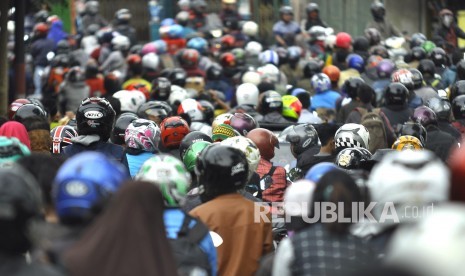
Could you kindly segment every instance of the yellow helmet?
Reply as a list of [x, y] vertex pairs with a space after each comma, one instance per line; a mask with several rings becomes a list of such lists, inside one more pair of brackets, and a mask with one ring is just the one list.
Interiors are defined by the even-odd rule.
[[392, 146], [392, 149], [394, 149], [398, 151], [407, 150], [420, 150], [424, 147], [419, 139], [413, 136], [409, 135], [404, 135], [402, 136], [401, 136], [396, 140]]

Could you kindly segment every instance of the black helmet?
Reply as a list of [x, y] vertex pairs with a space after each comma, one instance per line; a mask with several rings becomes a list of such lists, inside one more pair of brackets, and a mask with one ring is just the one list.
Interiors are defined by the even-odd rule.
[[25, 104], [18, 108], [16, 112], [13, 117], [13, 120], [23, 123], [26, 119], [33, 118], [39, 118], [47, 121], [47, 114], [43, 108], [36, 104], [33, 103], [29, 104]]
[[63, 67], [65, 68], [69, 67], [71, 63], [70, 58], [67, 54], [57, 54], [52, 60], [50, 66], [53, 68], [59, 67]]
[[351, 98], [355, 99], [357, 95], [357, 90], [360, 85], [361, 84], [366, 82], [361, 78], [357, 77], [352, 77], [347, 80], [344, 83], [341, 90], [345, 93]]
[[413, 49], [414, 47], [421, 46], [427, 39], [425, 35], [421, 33], [414, 33], [411, 37], [410, 44], [410, 48]]
[[386, 88], [384, 92], [385, 100], [385, 104], [388, 105], [402, 105], [406, 103], [408, 96], [409, 92], [407, 88], [401, 83], [390, 83]]
[[423, 145], [425, 145], [427, 140], [427, 132], [424, 126], [419, 123], [413, 122], [407, 122], [402, 125], [399, 136], [403, 136], [408, 135], [413, 136], [419, 139]]
[[308, 149], [317, 146], [319, 143], [319, 139], [318, 134], [314, 127], [310, 124], [300, 124], [291, 127], [290, 132], [286, 136], [286, 141], [290, 142], [292, 146], [291, 149], [294, 154], [298, 155], [302, 153]]
[[222, 77], [223, 73], [223, 69], [219, 64], [215, 63], [213, 63], [207, 68], [206, 75], [206, 79], [210, 81], [214, 80], [218, 80]]
[[413, 87], [414, 89], [418, 89], [422, 87], [423, 85], [423, 76], [421, 72], [417, 69], [413, 68], [411, 68], [408, 70], [412, 73]]
[[369, 50], [369, 54], [372, 55], [376, 55], [380, 56], [384, 59], [389, 59], [389, 54], [387, 48], [381, 45], [376, 45]]
[[59, 41], [58, 42], [56, 46], [56, 51], [55, 49], [56, 54], [64, 54], [66, 55], [70, 53], [71, 49], [70, 45], [68, 41], [64, 39], [63, 39]]
[[374, 28], [366, 28], [364, 32], [365, 37], [367, 38], [370, 44], [370, 46], [374, 46], [379, 44], [381, 40], [381, 35], [378, 29]]
[[280, 16], [285, 15], [283, 14], [288, 14], [293, 15], [294, 13], [293, 8], [290, 6], [282, 6], [279, 10]]
[[372, 2], [370, 10], [372, 14], [375, 19], [383, 19], [385, 15], [385, 8], [383, 3], [377, 1], [373, 3]]
[[35, 217], [39, 217], [42, 208], [41, 193], [39, 185], [33, 176], [26, 170], [18, 164], [14, 164], [7, 168], [0, 168], [0, 195], [0, 204], [2, 207], [2, 211], [0, 215], [0, 222], [2, 226], [2, 234], [0, 238], [0, 248], [4, 251], [14, 254], [21, 254], [29, 250], [32, 244], [28, 234], [28, 222]]
[[310, 61], [306, 63], [303, 69], [303, 73], [305, 78], [310, 78], [314, 75], [322, 72], [322, 68], [321, 67], [317, 62], [313, 61]]
[[155, 79], [152, 82], [151, 97], [156, 100], [164, 101], [168, 100], [169, 96], [171, 92], [171, 83], [169, 79], [165, 77], [159, 77]]
[[56, 154], [60, 154], [62, 153], [64, 148], [67, 146], [71, 145], [72, 143], [71, 139], [79, 135], [77, 134], [76, 130], [73, 127], [68, 125], [63, 125], [65, 126], [58, 126], [54, 128], [50, 131], [50, 135], [52, 142], [52, 144], [51, 153]]
[[183, 87], [185, 86], [186, 80], [188, 76], [185, 70], [179, 67], [177, 67], [172, 69], [171, 73], [168, 77], [168, 78], [171, 82], [172, 85], [177, 85]]
[[462, 60], [456, 64], [457, 69], [457, 81], [460, 80], [465, 80], [465, 60]]
[[432, 109], [426, 106], [418, 106], [414, 111], [412, 116], [411, 117], [412, 121], [419, 123], [425, 127], [426, 128], [430, 125], [437, 125], [438, 123], [437, 115], [435, 113]]
[[200, 131], [193, 131], [189, 133], [188, 133], [182, 140], [179, 146], [179, 150], [181, 159], [181, 161], [184, 155], [187, 150], [192, 144], [200, 141], [213, 142], [211, 137], [208, 135]]
[[418, 46], [417, 46], [411, 49], [411, 56], [412, 60], [416, 60], [419, 61], [426, 58], [426, 52], [422, 47]]
[[215, 116], [214, 115], [215, 108], [212, 103], [206, 100], [200, 100], [197, 102], [199, 102], [203, 109], [204, 120], [203, 121], [209, 124], [211, 124], [213, 121]]
[[315, 12], [313, 11], [319, 12], [319, 8], [318, 4], [314, 3], [309, 3], [306, 7], [306, 12], [308, 13]]
[[71, 68], [70, 68], [66, 75], [66, 80], [70, 82], [71, 83], [83, 82], [85, 81], [85, 77], [84, 73], [81, 69], [80, 67], [76, 66]]
[[465, 119], [465, 95], [460, 95], [456, 97], [455, 97], [452, 102], [452, 109], [454, 117], [456, 120], [461, 119]]
[[203, 187], [201, 194], [201, 199], [205, 202], [223, 194], [232, 193], [244, 187], [248, 178], [248, 163], [245, 155], [241, 150], [228, 146], [217, 144], [212, 144], [203, 150], [199, 156], [196, 163], [195, 172], [197, 176], [200, 187]]
[[451, 104], [448, 100], [441, 98], [431, 98], [427, 101], [426, 105], [434, 111], [438, 119], [443, 120], [449, 120], [452, 112], [452, 108]]
[[455, 98], [456, 97], [460, 95], [465, 95], [465, 80], [459, 80], [451, 86], [450, 90], [450, 94], [449, 98], [450, 100], [454, 100]]
[[138, 119], [137, 115], [133, 113], [129, 112], [125, 112], [118, 116], [118, 118], [116, 119], [114, 127], [112, 131], [110, 139], [113, 144], [122, 145], [125, 143], [125, 132], [130, 123], [137, 119]]
[[372, 155], [369, 150], [362, 148], [346, 148], [341, 151], [338, 154], [334, 163], [341, 168], [348, 170], [354, 170], [363, 169], [370, 162]]
[[440, 48], [441, 47], [437, 47], [433, 49], [429, 54], [430, 59], [432, 60], [437, 67], [444, 66], [448, 65], [447, 55], [444, 49]]
[[283, 106], [283, 102], [281, 96], [278, 92], [271, 90], [264, 92], [261, 96], [261, 100], [259, 106], [259, 110], [260, 110], [262, 114], [267, 114], [276, 111], [280, 113], [282, 113]]
[[163, 101], [150, 101], [145, 103], [140, 106], [137, 112], [137, 114], [139, 118], [148, 119], [153, 119], [153, 117], [156, 117], [159, 122], [155, 122], [158, 124], [166, 118], [173, 115], [173, 111], [170, 105], [167, 103]]
[[109, 140], [115, 120], [116, 114], [110, 103], [104, 98], [93, 97], [91, 98], [87, 98], [82, 101], [80, 106], [77, 111], [76, 117], [77, 125], [77, 130], [79, 135], [90, 135], [94, 134], [99, 135], [102, 141]]
[[430, 78], [434, 76], [436, 71], [435, 65], [433, 61], [428, 59], [424, 59], [420, 61], [417, 69], [421, 72], [424, 78]]

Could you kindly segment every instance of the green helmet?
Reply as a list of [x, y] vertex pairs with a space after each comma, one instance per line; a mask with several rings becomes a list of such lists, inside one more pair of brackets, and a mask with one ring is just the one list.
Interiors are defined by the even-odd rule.
[[195, 167], [196, 161], [199, 155], [202, 151], [205, 148], [211, 144], [210, 142], [206, 141], [199, 141], [194, 143], [187, 149], [187, 150], [183, 157], [183, 162], [189, 172], [193, 172]]
[[189, 173], [182, 162], [176, 158], [172, 156], [164, 154], [157, 154], [144, 162], [141, 168], [135, 178], [136, 180], [140, 180], [152, 182], [158, 186], [162, 193], [166, 207], [178, 207], [183, 204], [191, 182], [191, 177]]
[[423, 42], [421, 46], [425, 51], [427, 54], [431, 53], [434, 48], [436, 48], [436, 47], [435, 43], [429, 40], [428, 40], [424, 42]]
[[4, 166], [13, 162], [14, 162], [23, 156], [30, 155], [30, 151], [28, 147], [22, 143], [15, 137], [8, 137], [0, 136], [0, 166]]

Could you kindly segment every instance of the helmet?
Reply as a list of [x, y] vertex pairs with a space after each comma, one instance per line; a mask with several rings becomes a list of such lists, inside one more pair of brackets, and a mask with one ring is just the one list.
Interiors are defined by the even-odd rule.
[[415, 47], [421, 46], [427, 39], [425, 35], [421, 33], [414, 33], [411, 37], [410, 44], [410, 48], [413, 49]]
[[319, 8], [318, 4], [314, 3], [309, 3], [306, 7], [306, 12], [308, 13], [315, 12], [319, 12]]
[[37, 23], [34, 27], [34, 31], [36, 34], [45, 35], [48, 33], [49, 29], [48, 25], [45, 23]]
[[452, 85], [450, 89], [450, 100], [454, 100], [456, 96], [465, 95], [465, 80], [459, 80]]
[[139, 180], [152, 182], [160, 188], [164, 199], [164, 203], [166, 207], [178, 207], [184, 204], [185, 199], [191, 183], [191, 176], [181, 161], [173, 156], [165, 154], [157, 154], [144, 162], [141, 168], [134, 179]]
[[241, 135], [228, 124], [221, 123], [223, 124], [219, 124], [212, 127], [212, 141], [215, 142], [220, 142], [226, 139], [232, 137], [239, 136]]
[[465, 95], [460, 95], [456, 97], [455, 97], [452, 102], [452, 109], [454, 117], [457, 120], [461, 120], [465, 119]]
[[242, 83], [250, 83], [256, 85], [256, 86], [260, 84], [261, 82], [261, 76], [258, 72], [254, 71], [248, 71], [243, 74], [241, 79], [242, 81]]
[[413, 76], [411, 72], [407, 69], [399, 69], [392, 74], [391, 79], [392, 82], [398, 82], [402, 84], [408, 89], [410, 90], [413, 89]]
[[178, 116], [173, 116], [167, 118], [162, 121], [160, 125], [161, 129], [161, 140], [164, 147], [169, 148], [178, 148], [182, 140], [189, 132], [189, 125], [185, 120]]
[[253, 117], [246, 113], [234, 113], [230, 118], [230, 120], [229, 125], [237, 131], [243, 136], [247, 136], [248, 132], [258, 127], [257, 123]]
[[227, 124], [229, 125], [231, 117], [234, 115], [230, 113], [224, 113], [215, 117], [212, 124], [212, 128], [216, 128], [214, 127], [220, 124]]
[[166, 100], [168, 99], [171, 92], [171, 83], [167, 78], [163, 77], [159, 77], [155, 79], [154, 79], [152, 83], [152, 89], [151, 94], [153, 98], [161, 100]]
[[419, 70], [414, 68], [410, 68], [409, 70], [412, 74], [412, 77], [414, 85], [414, 89], [418, 89], [422, 87], [423, 83], [423, 77], [422, 73]]
[[333, 83], [337, 82], [339, 80], [340, 76], [340, 69], [336, 66], [332, 65], [328, 65], [323, 68], [322, 73], [326, 74]]
[[279, 64], [279, 57], [277, 52], [272, 50], [265, 50], [265, 51], [260, 53], [259, 56], [259, 60], [262, 65], [271, 64], [278, 66]]
[[80, 106], [77, 111], [76, 117], [77, 125], [77, 131], [79, 135], [89, 135], [96, 134], [100, 136], [101, 140], [105, 141], [109, 139], [113, 126], [115, 119], [116, 114], [110, 103], [104, 98], [93, 97], [91, 98], [87, 98], [82, 101]]
[[389, 58], [389, 54], [387, 48], [381, 45], [375, 45], [377, 46], [373, 46], [369, 51], [369, 54], [372, 55], [377, 55], [382, 57], [383, 58], [387, 59]]
[[142, 104], [146, 102], [146, 98], [143, 92], [136, 90], [121, 90], [113, 94], [113, 97], [119, 100], [121, 104], [121, 112], [129, 112], [136, 113], [138, 109]]
[[213, 142], [211, 137], [204, 133], [200, 131], [193, 131], [189, 133], [188, 133], [182, 140], [179, 146], [180, 156], [181, 160], [189, 147], [193, 144], [197, 142], [203, 141], [211, 143]]
[[245, 47], [246, 54], [249, 56], [257, 56], [262, 52], [263, 48], [263, 47], [259, 42], [253, 41], [251, 41], [247, 43]]
[[284, 117], [291, 120], [296, 121], [299, 119], [301, 111], [302, 111], [302, 104], [299, 99], [295, 96], [289, 95], [284, 95], [282, 98], [283, 104], [283, 108], [282, 113], [283, 117]]
[[204, 38], [198, 37], [193, 37], [195, 38], [191, 38], [187, 43], [186, 47], [188, 48], [197, 50], [200, 54], [206, 54], [208, 49], [208, 43]]
[[172, 24], [174, 25], [169, 26], [168, 33], [168, 37], [172, 39], [176, 39], [184, 37], [183, 36], [183, 26], [182, 26], [178, 24]]
[[433, 49], [429, 54], [430, 59], [432, 60], [437, 67], [444, 66], [446, 66], [448, 62], [447, 59], [447, 55], [444, 49], [440, 48], [441, 47], [437, 47]]
[[120, 9], [115, 12], [115, 19], [120, 22], [129, 22], [132, 16], [129, 10], [127, 9]]
[[110, 139], [112, 143], [119, 145], [123, 145], [125, 142], [125, 132], [130, 123], [139, 118], [133, 113], [129, 112], [125, 112], [118, 116], [115, 122], [114, 128], [113, 128]]
[[99, 2], [97, 1], [89, 1], [85, 3], [85, 12], [88, 14], [92, 15], [96, 15], [99, 11]]
[[367, 38], [370, 44], [370, 46], [374, 46], [379, 44], [381, 40], [381, 35], [377, 28], [366, 28], [364, 32], [365, 37]]
[[249, 83], [244, 83], [240, 85], [239, 85], [236, 91], [236, 95], [237, 105], [249, 105], [256, 106], [258, 103], [258, 99], [259, 91], [256, 85]]
[[311, 40], [314, 41], [325, 41], [326, 37], [326, 28], [325, 28], [321, 26], [315, 25], [316, 26], [312, 26], [309, 30], [307, 30]]
[[146, 53], [142, 58], [142, 67], [146, 69], [150, 69], [151, 70], [156, 71], [159, 69], [160, 59], [158, 55], [154, 53]]
[[64, 39], [63, 39], [59, 41], [56, 46], [55, 52], [57, 55], [60, 54], [69, 54], [71, 50], [71, 47], [68, 41]]
[[426, 58], [426, 52], [422, 47], [418, 46], [417, 46], [411, 49], [411, 55], [413, 60], [415, 60], [419, 61]]
[[436, 49], [436, 46], [434, 42], [428, 40], [424, 42], [423, 43], [421, 46], [426, 52], [428, 55], [432, 52], [435, 47]]
[[357, 147], [362, 148], [368, 149], [369, 145], [370, 137], [368, 129], [364, 126], [360, 124], [349, 123], [342, 126], [336, 131], [334, 141], [335, 139], [335, 147], [337, 152], [345, 148]]
[[438, 121], [437, 116], [434, 111], [430, 108], [426, 106], [420, 106], [415, 109], [413, 114], [411, 118], [414, 122], [420, 123], [422, 125], [426, 128], [430, 125], [437, 125]]
[[197, 94], [204, 91], [205, 89], [205, 82], [204, 78], [199, 76], [194, 76], [196, 77], [189, 77], [186, 79], [186, 83], [184, 87], [188, 92], [189, 93], [193, 93], [194, 98]]
[[364, 61], [362, 57], [360, 55], [356, 54], [349, 54], [346, 59], [346, 62], [349, 68], [355, 69], [360, 72], [360, 73], [364, 71]]
[[311, 85], [315, 92], [316, 93], [320, 93], [328, 90], [331, 89], [331, 82], [329, 78], [326, 74], [322, 73], [318, 73], [311, 78]]
[[402, 125], [400, 132], [400, 136], [411, 136], [415, 137], [419, 139], [422, 145], [426, 145], [427, 136], [426, 134], [427, 132], [424, 126], [419, 123], [413, 122], [407, 122]]
[[30, 104], [31, 102], [30, 100], [26, 99], [16, 99], [16, 100], [12, 102], [9, 106], [8, 114], [8, 118], [12, 121], [15, 114], [19, 107], [23, 106], [25, 104]]
[[288, 54], [288, 49], [283, 47], [279, 47], [274, 51], [276, 52], [278, 56], [279, 64], [278, 66], [281, 66], [288, 63], [288, 58], [289, 52]]
[[428, 59], [424, 59], [420, 61], [417, 69], [421, 72], [424, 77], [433, 77], [435, 74], [436, 70], [435, 65], [433, 61]]
[[85, 81], [85, 77], [84, 73], [79, 66], [75, 66], [75, 67], [70, 68], [68, 72], [66, 74], [66, 80], [70, 82], [71, 83], [83, 82]]
[[384, 92], [385, 102], [386, 105], [404, 105], [407, 101], [408, 96], [409, 92], [407, 88], [401, 83], [390, 83], [386, 88]]
[[[145, 53], [142, 53], [142, 50], [145, 45], [147, 45], [148, 44], [143, 45], [139, 44], [134, 44], [136, 45], [132, 45], [129, 50], [129, 54], [136, 54], [142, 57]], [[97, 24], [93, 24], [91, 25], [95, 25]], [[154, 50], [153, 52], [155, 52]]]
[[174, 19], [172, 18], [166, 18], [164, 19], [160, 22], [161, 27], [162, 26], [171, 26], [175, 24], [176, 23]]
[[336, 36], [335, 46], [339, 48], [345, 49], [349, 49], [351, 46], [352, 42], [352, 38], [350, 35], [350, 34], [343, 32], [339, 32]]
[[465, 80], [465, 60], [461, 60], [456, 64], [457, 70], [457, 80], [455, 81]]
[[361, 84], [366, 82], [361, 78], [357, 77], [352, 77], [347, 80], [344, 83], [341, 90], [349, 96], [349, 97], [354, 99], [357, 95], [357, 90], [360, 85]]
[[314, 183], [318, 183], [319, 180], [327, 173], [334, 170], [338, 170], [339, 169], [334, 163], [326, 162], [322, 162], [315, 165], [306, 173], [305, 178], [305, 179], [313, 182]]
[[73, 127], [65, 125], [66, 126], [58, 126], [54, 128], [50, 131], [50, 135], [52, 142], [52, 144], [51, 153], [55, 154], [59, 154], [62, 153], [63, 149], [68, 146], [72, 144], [72, 143], [71, 139], [78, 136], [77, 132], [76, 131]]
[[448, 100], [441, 98], [431, 98], [427, 101], [426, 106], [427, 106], [433, 110], [439, 120], [449, 121], [452, 112], [452, 108], [451, 104]]
[[144, 119], [135, 119], [128, 125], [125, 131], [124, 137], [124, 141], [129, 149], [130, 148], [138, 149], [150, 152], [154, 152], [158, 148], [159, 140], [160, 142], [161, 131], [157, 124], [152, 121]]
[[12, 163], [24, 156], [30, 155], [30, 151], [28, 147], [20, 142], [16, 137], [10, 137], [0, 136], [0, 153], [1, 151], [0, 160], [0, 167], [8, 166]]
[[254, 142], [250, 139], [242, 136], [237, 136], [235, 137], [231, 137], [226, 139], [221, 142], [221, 145], [233, 147], [238, 149], [242, 151], [246, 156], [249, 168], [248, 175], [248, 181], [252, 177], [253, 173], [257, 170], [260, 159], [260, 152], [258, 148]]
[[[183, 26], [186, 26], [188, 24], [189, 18], [189, 12], [182, 10], [176, 14], [175, 19], [177, 23]], [[191, 5], [190, 4], [190, 1], [187, 1], [187, 6]], [[178, 2], [178, 3], [179, 4], [181, 1]]]
[[396, 140], [392, 146], [392, 149], [394, 149], [398, 151], [407, 150], [418, 150], [423, 149], [423, 145], [420, 140], [416, 137], [408, 135], [405, 135], [401, 136]]
[[259, 28], [258, 24], [252, 21], [246, 21], [242, 26], [242, 33], [246, 35], [247, 36], [251, 37], [255, 37], [258, 33]]
[[285, 14], [292, 15], [294, 15], [294, 14], [293, 10], [291, 6], [282, 6], [279, 10], [280, 17], [281, 16]]
[[279, 70], [276, 65], [271, 64], [267, 64], [263, 66], [258, 68], [257, 71], [260, 75], [261, 73], [261, 78], [264, 82], [265, 81], [276, 84], [277, 83], [278, 83], [280, 78], [280, 74], [281, 74]]
[[197, 141], [199, 142], [192, 143], [185, 152], [182, 158], [182, 160], [185, 166], [189, 172], [194, 172], [195, 165], [199, 155], [206, 147], [212, 144], [211, 142], [203, 141]]
[[220, 65], [216, 63], [212, 63], [207, 69], [206, 72], [206, 79], [211, 81], [214, 80], [220, 80], [223, 75], [223, 69]]
[[130, 44], [128, 37], [121, 35], [117, 35], [119, 36], [115, 36], [111, 41], [112, 47], [113, 45], [113, 49], [122, 51], [129, 50]]
[[171, 92], [168, 99], [168, 103], [172, 106], [177, 106], [184, 100], [189, 98], [188, 92], [183, 88], [177, 85], [173, 85], [172, 83], [171, 88]]
[[244, 49], [240, 48], [235, 48], [231, 50], [231, 52], [235, 57], [235, 59], [238, 65], [244, 65], [246, 61], [246, 53]]
[[318, 134], [314, 127], [310, 124], [298, 124], [300, 125], [291, 126], [285, 138], [288, 142], [292, 144], [291, 150], [296, 156], [306, 151], [306, 150], [319, 145], [319, 141]]
[[197, 67], [200, 60], [200, 55], [198, 51], [194, 49], [185, 49], [182, 53], [181, 61], [181, 65], [184, 67]]
[[165, 102], [163, 101], [149, 101], [149, 102], [142, 104], [139, 108], [137, 112], [138, 117], [145, 119], [149, 119], [153, 120], [153, 117], [155, 117], [159, 120], [153, 122], [157, 123], [160, 123], [164, 119], [169, 116], [173, 115], [172, 107]]
[[232, 68], [236, 66], [236, 59], [234, 55], [235, 54], [229, 53], [231, 52], [228, 52], [221, 54], [220, 59], [220, 63], [223, 68]]
[[161, 55], [166, 53], [168, 48], [167, 43], [163, 40], [159, 39], [152, 42], [155, 47], [157, 55]]
[[236, 42], [236, 40], [234, 36], [230, 35], [225, 35], [220, 39], [221, 47], [224, 50], [228, 50], [233, 48]]
[[364, 53], [368, 51], [370, 47], [369, 42], [367, 38], [363, 36], [358, 36], [360, 37], [356, 37], [353, 42], [353, 48], [354, 52], [357, 52]]
[[248, 179], [248, 163], [245, 154], [239, 149], [219, 144], [213, 144], [203, 150], [197, 159], [195, 170], [201, 190], [201, 197], [202, 201], [208, 200], [220, 195], [234, 192], [244, 187]]
[[181, 103], [178, 108], [177, 113], [179, 115], [185, 113], [189, 116], [192, 122], [200, 122], [204, 121], [204, 118], [202, 110], [203, 109], [199, 102], [193, 99], [186, 99], [181, 102]]
[[266, 114], [270, 113], [274, 111], [278, 111], [280, 113], [282, 112], [283, 106], [281, 95], [275, 91], [269, 91], [264, 92], [260, 97], [262, 97], [261, 98], [259, 106], [259, 110], [260, 110], [262, 114]]
[[62, 223], [77, 221], [83, 222], [88, 221], [95, 215], [94, 209], [99, 205], [103, 204], [109, 197], [117, 191], [120, 186], [128, 177], [126, 170], [120, 163], [109, 159], [102, 153], [87, 151], [76, 155], [67, 160], [58, 171], [53, 184], [52, 192], [55, 203], [56, 212]]
[[385, 79], [390, 78], [395, 69], [395, 65], [391, 60], [387, 59], [384, 59], [378, 63], [376, 67], [377, 74], [380, 79]]
[[385, 14], [385, 8], [383, 3], [377, 1], [372, 3], [370, 9], [372, 14], [375, 19], [380, 19], [384, 18]]
[[278, 139], [274, 133], [267, 129], [261, 128], [256, 128], [251, 131], [247, 134], [247, 138], [253, 141], [259, 150], [261, 156], [266, 160], [271, 160], [274, 156], [275, 147], [279, 148], [279, 143]]
[[335, 161], [335, 164], [342, 169], [351, 170], [363, 169], [367, 162], [369, 162], [372, 156], [372, 155], [367, 149], [359, 148], [346, 148], [341, 151], [338, 154]]
[[21, 123], [30, 118], [39, 118], [45, 120], [47, 120], [47, 115], [44, 109], [43, 108], [36, 104], [31, 103], [27, 103], [19, 107], [16, 111], [13, 116], [13, 120], [17, 121]]
[[[411, 217], [407, 212], [406, 204], [411, 208], [414, 206], [420, 207], [425, 204], [433, 202], [438, 202], [447, 200], [449, 192], [449, 171], [442, 161], [431, 152], [426, 150], [418, 151], [406, 150], [408, 151], [394, 151], [384, 157], [378, 165], [373, 168], [368, 181], [368, 186], [371, 196], [371, 201], [381, 203], [392, 202], [399, 213], [406, 214], [407, 218]], [[375, 207], [374, 211], [379, 217], [385, 204], [381, 204]]]
[[302, 55], [303, 51], [301, 47], [297, 46], [292, 46], [287, 49], [288, 53], [288, 55], [287, 57], [289, 62], [292, 63], [297, 63], [300, 59]]
[[331, 35], [327, 35], [325, 40], [324, 42], [324, 46], [329, 49], [332, 50], [334, 48], [336, 40], [336, 36], [333, 34], [329, 34]]
[[206, 100], [200, 100], [199, 102], [202, 108], [203, 118], [203, 122], [210, 124], [213, 122], [214, 116], [215, 108], [212, 103]]

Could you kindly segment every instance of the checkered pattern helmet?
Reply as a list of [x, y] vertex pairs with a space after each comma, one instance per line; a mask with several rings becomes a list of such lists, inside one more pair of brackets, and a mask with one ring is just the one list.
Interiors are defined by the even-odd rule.
[[337, 152], [339, 152], [343, 149], [348, 148], [353, 148], [355, 147], [368, 149], [369, 145], [369, 132], [365, 126], [358, 124], [349, 123], [342, 126], [338, 129], [335, 135], [335, 147]]

